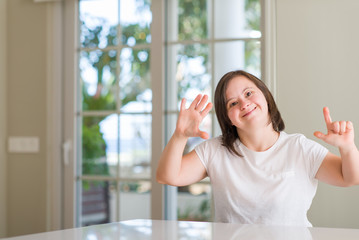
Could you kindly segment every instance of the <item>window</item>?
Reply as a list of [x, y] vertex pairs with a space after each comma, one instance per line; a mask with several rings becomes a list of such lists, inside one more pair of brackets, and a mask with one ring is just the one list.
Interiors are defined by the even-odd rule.
[[77, 116], [78, 130], [78, 146], [82, 146], [77, 158], [78, 164], [77, 178], [79, 188], [78, 207], [79, 224], [83, 226], [137, 218], [150, 218], [151, 166], [151, 149], [152, 95], [150, 73], [150, 45], [151, 41], [150, 26], [152, 19], [149, 1], [145, 0], [120, 1], [116, 0], [79, 0], [80, 35], [78, 96], [82, 96], [78, 100]]
[[[184, 188], [164, 187], [154, 183], [154, 166], [164, 145], [169, 139], [174, 130], [181, 98], [186, 97], [189, 104], [199, 92], [209, 94], [211, 102], [217, 81], [227, 70], [244, 69], [261, 77], [262, 59], [261, 0], [184, 0], [168, 1], [132, 0], [74, 0], [66, 2], [65, 16], [67, 29], [65, 39], [66, 48], [65, 60], [65, 118], [64, 137], [67, 143], [74, 142], [73, 155], [68, 147], [64, 153], [67, 164], [64, 180], [65, 202], [65, 227], [80, 226], [139, 218], [163, 217], [158, 205], [166, 208], [165, 217], [192, 220], [212, 220], [211, 191], [208, 179]], [[220, 133], [213, 110], [207, 117], [201, 127], [212, 136], [216, 136]], [[185, 151], [191, 151], [202, 139], [193, 138], [188, 141]], [[78, 29], [72, 24], [78, 20]], [[73, 55], [77, 56], [77, 62], [73, 60]], [[162, 202], [163, 194], [167, 200]], [[78, 66], [77, 71], [72, 66]]]
[[[179, 0], [177, 1], [167, 1], [166, 18], [167, 25], [166, 32], [167, 39], [166, 44], [167, 67], [166, 83], [166, 143], [175, 129], [178, 110], [182, 98], [186, 98], [189, 105], [199, 93], [210, 95], [210, 102], [214, 94], [215, 86], [222, 75], [231, 70], [244, 69], [260, 77], [261, 73], [261, 31], [260, 27], [261, 5], [259, 0], [199, 0], [193, 1]], [[211, 202], [211, 188], [207, 178], [199, 183], [193, 184], [187, 187], [179, 187], [177, 192], [178, 212], [177, 218], [181, 220], [195, 220], [208, 221], [212, 219]], [[221, 135], [213, 110], [203, 121], [201, 128], [209, 133], [211, 137]], [[189, 138], [184, 152], [189, 152], [199, 143], [204, 140], [198, 138]], [[176, 197], [176, 192], [172, 191], [172, 199]]]

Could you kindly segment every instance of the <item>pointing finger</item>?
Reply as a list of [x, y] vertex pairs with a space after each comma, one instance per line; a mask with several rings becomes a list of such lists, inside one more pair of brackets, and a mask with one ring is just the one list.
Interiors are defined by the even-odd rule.
[[324, 107], [323, 110], [324, 119], [326, 123], [327, 126], [329, 126], [332, 122], [330, 115], [329, 109], [328, 107]]

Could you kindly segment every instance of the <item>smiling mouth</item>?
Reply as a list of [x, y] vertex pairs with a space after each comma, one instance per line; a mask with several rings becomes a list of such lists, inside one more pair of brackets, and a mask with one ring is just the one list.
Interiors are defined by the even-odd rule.
[[254, 107], [254, 108], [242, 116], [243, 117], [245, 117], [252, 113], [257, 107]]

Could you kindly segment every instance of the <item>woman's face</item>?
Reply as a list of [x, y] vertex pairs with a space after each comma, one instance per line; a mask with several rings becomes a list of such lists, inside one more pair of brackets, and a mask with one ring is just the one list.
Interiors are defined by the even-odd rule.
[[269, 119], [268, 106], [267, 102], [264, 95], [256, 85], [250, 80], [243, 76], [237, 76], [230, 80], [227, 86], [226, 93], [226, 105], [228, 116], [231, 121], [232, 125], [236, 126], [238, 130], [243, 130], [255, 127], [267, 126], [270, 121]]

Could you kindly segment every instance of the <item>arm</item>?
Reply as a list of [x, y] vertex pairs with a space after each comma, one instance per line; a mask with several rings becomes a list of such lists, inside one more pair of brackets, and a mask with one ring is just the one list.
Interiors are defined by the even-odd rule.
[[205, 106], [208, 99], [207, 95], [202, 96], [198, 95], [187, 110], [185, 107], [186, 100], [182, 99], [180, 111], [176, 126], [175, 132], [162, 152], [157, 169], [156, 178], [159, 183], [177, 186], [182, 186], [194, 183], [202, 179], [207, 176], [206, 171], [197, 154], [193, 151], [183, 156], [185, 146], [189, 137], [200, 137], [206, 139], [210, 138], [209, 137], [208, 133], [199, 130], [199, 126], [203, 119], [212, 108], [212, 104], [209, 103]]
[[341, 186], [346, 186], [359, 185], [359, 152], [354, 142], [354, 131], [353, 124], [349, 121], [332, 122], [328, 108], [324, 107], [323, 112], [328, 132], [326, 135], [320, 132], [315, 132], [314, 135], [329, 144], [339, 148], [340, 153], [340, 157], [330, 153], [327, 154], [316, 175], [317, 179], [332, 185]]

